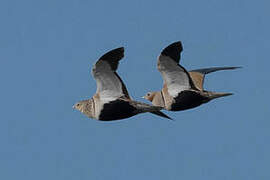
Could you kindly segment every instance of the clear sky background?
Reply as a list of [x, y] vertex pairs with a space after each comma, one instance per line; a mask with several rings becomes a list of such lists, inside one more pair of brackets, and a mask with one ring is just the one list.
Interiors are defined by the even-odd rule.
[[[270, 156], [269, 79], [270, 2], [266, 0], [228, 0], [220, 1], [210, 0], [206, 1], [192, 0], [159, 1], [151, 0], [147, 1], [63, 0], [1, 0], [0, 5], [0, 78], [1, 83], [0, 160], [0, 179], [7, 180], [25, 179], [30, 180], [156, 180], [174, 180], [178, 179], [193, 180], [270, 180]], [[91, 67], [100, 56], [110, 50], [122, 46], [126, 47], [125, 57], [121, 62], [118, 71], [133, 98], [145, 102], [141, 97], [149, 90], [159, 90], [162, 85], [162, 79], [156, 68], [157, 57], [163, 48], [173, 42], [182, 40], [184, 48], [181, 64], [189, 70], [199, 68], [218, 66], [244, 66], [240, 70], [218, 72], [208, 75], [205, 82], [205, 89], [224, 92], [234, 92], [233, 96], [218, 99], [194, 109], [180, 112], [166, 112], [176, 120], [174, 122], [146, 113], [121, 121], [105, 123], [87, 118], [79, 112], [72, 109], [72, 105], [77, 101], [92, 97], [96, 90], [96, 84], [90, 73]]]

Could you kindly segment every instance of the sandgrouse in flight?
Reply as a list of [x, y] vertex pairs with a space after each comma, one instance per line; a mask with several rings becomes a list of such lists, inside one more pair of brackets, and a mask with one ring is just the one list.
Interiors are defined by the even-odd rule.
[[103, 121], [119, 120], [120, 119], [128, 118], [137, 114], [142, 113], [149, 112], [165, 118], [172, 119], [160, 111], [162, 107], [153, 106], [145, 103], [139, 102], [132, 100], [128, 93], [127, 89], [123, 82], [119, 76], [116, 72], [119, 62], [124, 56], [124, 48], [122, 47], [112, 50], [105, 54], [97, 61], [92, 70], [92, 74], [97, 84], [97, 89], [95, 95], [90, 99], [81, 101], [75, 104], [73, 108], [77, 109], [90, 118], [91, 118]]
[[163, 87], [161, 91], [152, 92], [148, 92], [143, 98], [144, 98], [152, 102], [153, 105], [157, 106], [161, 106], [170, 111], [179, 111], [193, 108], [199, 106], [204, 103], [206, 103], [213, 99], [221, 97], [226, 96], [232, 95], [232, 93], [222, 93], [207, 91], [203, 89], [203, 85], [205, 74], [221, 70], [226, 70], [240, 68], [238, 67], [219, 67], [200, 69], [194, 70], [189, 72], [183, 67], [179, 64], [181, 53], [183, 49], [180, 41], [171, 44], [163, 50], [158, 58], [158, 62], [157, 63], [159, 72], [161, 73], [163, 80]]

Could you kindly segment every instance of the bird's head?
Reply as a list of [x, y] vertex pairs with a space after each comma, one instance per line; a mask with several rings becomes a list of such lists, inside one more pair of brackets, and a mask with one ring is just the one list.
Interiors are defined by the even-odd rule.
[[73, 107], [73, 108], [78, 110], [82, 113], [86, 115], [86, 116], [90, 118], [95, 118], [93, 119], [97, 118], [93, 115], [95, 115], [94, 109], [95, 109], [93, 101], [93, 99], [89, 99], [87, 100], [83, 100], [76, 103]]
[[87, 105], [87, 101], [85, 100], [81, 101], [80, 101], [73, 105], [73, 108], [78, 110], [83, 113], [84, 113], [84, 109], [85, 110]]
[[148, 94], [147, 92], [145, 96], [143, 96], [143, 98], [152, 102], [156, 93], [157, 92], [148, 92]]

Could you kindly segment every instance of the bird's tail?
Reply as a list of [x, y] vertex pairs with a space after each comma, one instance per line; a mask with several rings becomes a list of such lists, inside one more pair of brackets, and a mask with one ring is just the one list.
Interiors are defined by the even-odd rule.
[[150, 113], [163, 117], [168, 119], [173, 120], [172, 118], [168, 116], [164, 113], [160, 111], [155, 111]]
[[134, 104], [132, 105], [136, 106], [137, 109], [141, 112], [149, 112], [158, 116], [172, 120], [172, 118], [168, 116], [164, 113], [159, 110], [162, 110], [163, 108], [159, 106], [155, 106], [140, 102], [135, 101], [133, 102]]
[[213, 92], [208, 92], [209, 94], [209, 98], [212, 99], [218, 98], [221, 97], [233, 95], [233, 93], [227, 93]]

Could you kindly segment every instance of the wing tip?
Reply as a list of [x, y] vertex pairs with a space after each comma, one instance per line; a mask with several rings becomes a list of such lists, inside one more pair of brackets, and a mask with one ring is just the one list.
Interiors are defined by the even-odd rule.
[[[226, 67], [227, 66], [223, 67], [225, 71], [226, 70], [230, 70], [242, 68], [244, 67], [240, 66], [230, 66]], [[218, 66], [217, 68], [219, 68]], [[222, 67], [221, 66], [221, 68], [222, 68]]]
[[124, 47], [121, 47], [114, 49], [117, 50], [121, 52], [124, 52], [125, 48], [124, 50]]
[[173, 43], [172, 43], [162, 50], [161, 55], [168, 56], [178, 63], [179, 63], [180, 57], [180, 53], [181, 53], [183, 49], [181, 41], [177, 41]]
[[117, 55], [121, 56], [122, 59], [124, 56], [124, 51], [125, 51], [124, 47], [121, 47], [114, 49], [109, 52], [116, 53], [113, 55]]
[[124, 51], [125, 51], [124, 47], [121, 47], [117, 48], [111, 51], [115, 51], [115, 53], [119, 55], [120, 59], [119, 60], [123, 58], [124, 56]]
[[176, 49], [182, 50], [183, 49], [182, 44], [182, 42], [181, 41], [178, 41], [174, 42], [170, 44], [165, 48], [164, 49], [163, 51], [167, 49], [178, 48]]
[[114, 59], [120, 60], [121, 59], [124, 57], [124, 47], [118, 47], [120, 48], [116, 48], [112, 50], [111, 50], [103, 55], [103, 57], [102, 55], [99, 59], [105, 60]]
[[234, 66], [236, 67], [232, 67], [232, 69], [236, 69], [243, 68], [243, 66]]
[[189, 71], [192, 72], [198, 72], [206, 75], [207, 74], [218, 71], [227, 70], [233, 70], [241, 68], [244, 68], [240, 66], [232, 66], [218, 67], [219, 66], [215, 67], [205, 68], [200, 69], [196, 69]]

